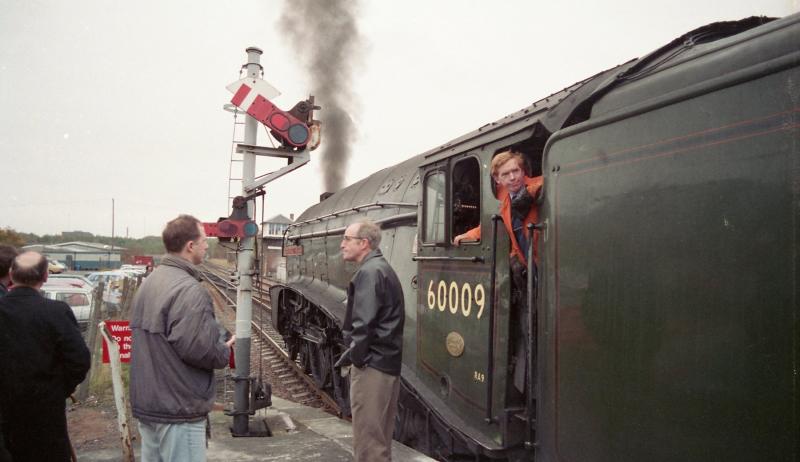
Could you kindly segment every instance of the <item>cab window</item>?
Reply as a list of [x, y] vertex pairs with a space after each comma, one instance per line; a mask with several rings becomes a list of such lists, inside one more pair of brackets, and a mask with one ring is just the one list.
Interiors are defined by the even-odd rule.
[[455, 162], [452, 172], [452, 223], [453, 237], [462, 234], [480, 225], [480, 194], [481, 172], [479, 160], [473, 157], [468, 157]]
[[424, 229], [423, 242], [428, 243], [445, 243], [445, 174], [441, 171], [436, 171], [426, 175], [424, 185], [423, 209], [424, 211]]

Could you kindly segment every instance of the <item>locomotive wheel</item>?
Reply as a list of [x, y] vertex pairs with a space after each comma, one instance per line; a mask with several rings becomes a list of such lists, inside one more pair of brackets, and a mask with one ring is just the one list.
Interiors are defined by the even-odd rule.
[[298, 340], [291, 338], [285, 339], [285, 341], [288, 352], [288, 355], [291, 361], [296, 362], [298, 355], [300, 352], [301, 347]]
[[349, 394], [349, 377], [343, 377], [338, 372], [332, 375], [333, 389], [333, 395], [342, 413], [342, 417], [347, 417], [351, 416]]
[[324, 350], [320, 349], [318, 345], [310, 342], [305, 342], [305, 349], [310, 368], [310, 372], [315, 381], [316, 385], [320, 388], [324, 388], [327, 381], [328, 372], [330, 365], [325, 361]]
[[332, 385], [331, 381], [333, 370], [332, 352], [330, 347], [322, 347], [318, 349], [321, 370], [320, 379], [320, 386], [324, 386], [326, 389], [330, 389]]
[[300, 348], [300, 365], [306, 375], [311, 374], [312, 370], [312, 362], [311, 357], [314, 355], [311, 351], [311, 346], [307, 341], [302, 341]]

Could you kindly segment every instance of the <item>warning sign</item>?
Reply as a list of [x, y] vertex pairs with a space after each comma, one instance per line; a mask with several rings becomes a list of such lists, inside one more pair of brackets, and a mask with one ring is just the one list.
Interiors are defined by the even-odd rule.
[[[132, 347], [132, 335], [130, 327], [130, 321], [126, 320], [115, 320], [110, 321], [104, 321], [112, 335], [114, 340], [118, 343], [121, 362], [126, 363], [130, 362]], [[109, 363], [109, 350], [106, 342], [104, 338], [102, 346], [102, 363]]]

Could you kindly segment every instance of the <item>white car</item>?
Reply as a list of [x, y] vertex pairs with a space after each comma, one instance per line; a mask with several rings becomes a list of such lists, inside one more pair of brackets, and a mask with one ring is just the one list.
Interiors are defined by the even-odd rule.
[[91, 315], [93, 293], [90, 288], [83, 288], [66, 285], [56, 285], [47, 283], [42, 286], [41, 290], [46, 298], [62, 301], [66, 302], [71, 307], [76, 318], [82, 330], [87, 328]]
[[56, 284], [61, 285], [67, 284], [68, 285], [74, 285], [78, 287], [93, 288], [92, 282], [82, 275], [69, 273], [63, 273], [59, 274], [50, 274], [48, 277], [48, 283]]
[[105, 271], [103, 272], [97, 272], [89, 274], [87, 277], [95, 287], [102, 281], [105, 285], [104, 289], [103, 300], [107, 303], [114, 305], [119, 305], [121, 296], [122, 283], [125, 278], [132, 278], [133, 276], [129, 273], [121, 271]]
[[146, 273], [147, 267], [146, 265], [137, 265], [125, 264], [120, 267], [120, 271], [132, 273], [135, 275], [143, 275]]

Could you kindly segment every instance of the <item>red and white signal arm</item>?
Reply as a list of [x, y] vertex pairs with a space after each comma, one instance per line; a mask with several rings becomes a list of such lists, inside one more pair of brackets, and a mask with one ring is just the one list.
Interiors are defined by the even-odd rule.
[[267, 99], [275, 98], [281, 94], [277, 89], [264, 80], [251, 78], [245, 78], [234, 82], [226, 86], [229, 91], [234, 94], [233, 104], [245, 110], [250, 107], [259, 95]]
[[224, 237], [254, 237], [258, 232], [258, 227], [255, 221], [251, 220], [236, 220], [228, 219], [218, 223], [218, 235]]
[[243, 238], [256, 236], [259, 228], [256, 222], [252, 220], [238, 220], [226, 219], [215, 223], [203, 223], [204, 230], [208, 238], [209, 237], [232, 238], [236, 237]]
[[304, 147], [310, 142], [311, 130], [307, 124], [290, 113], [280, 109], [269, 100], [281, 94], [263, 79], [245, 78], [232, 83], [225, 87], [234, 94], [230, 102], [245, 111], [249, 115], [269, 127], [281, 142], [296, 147]]

